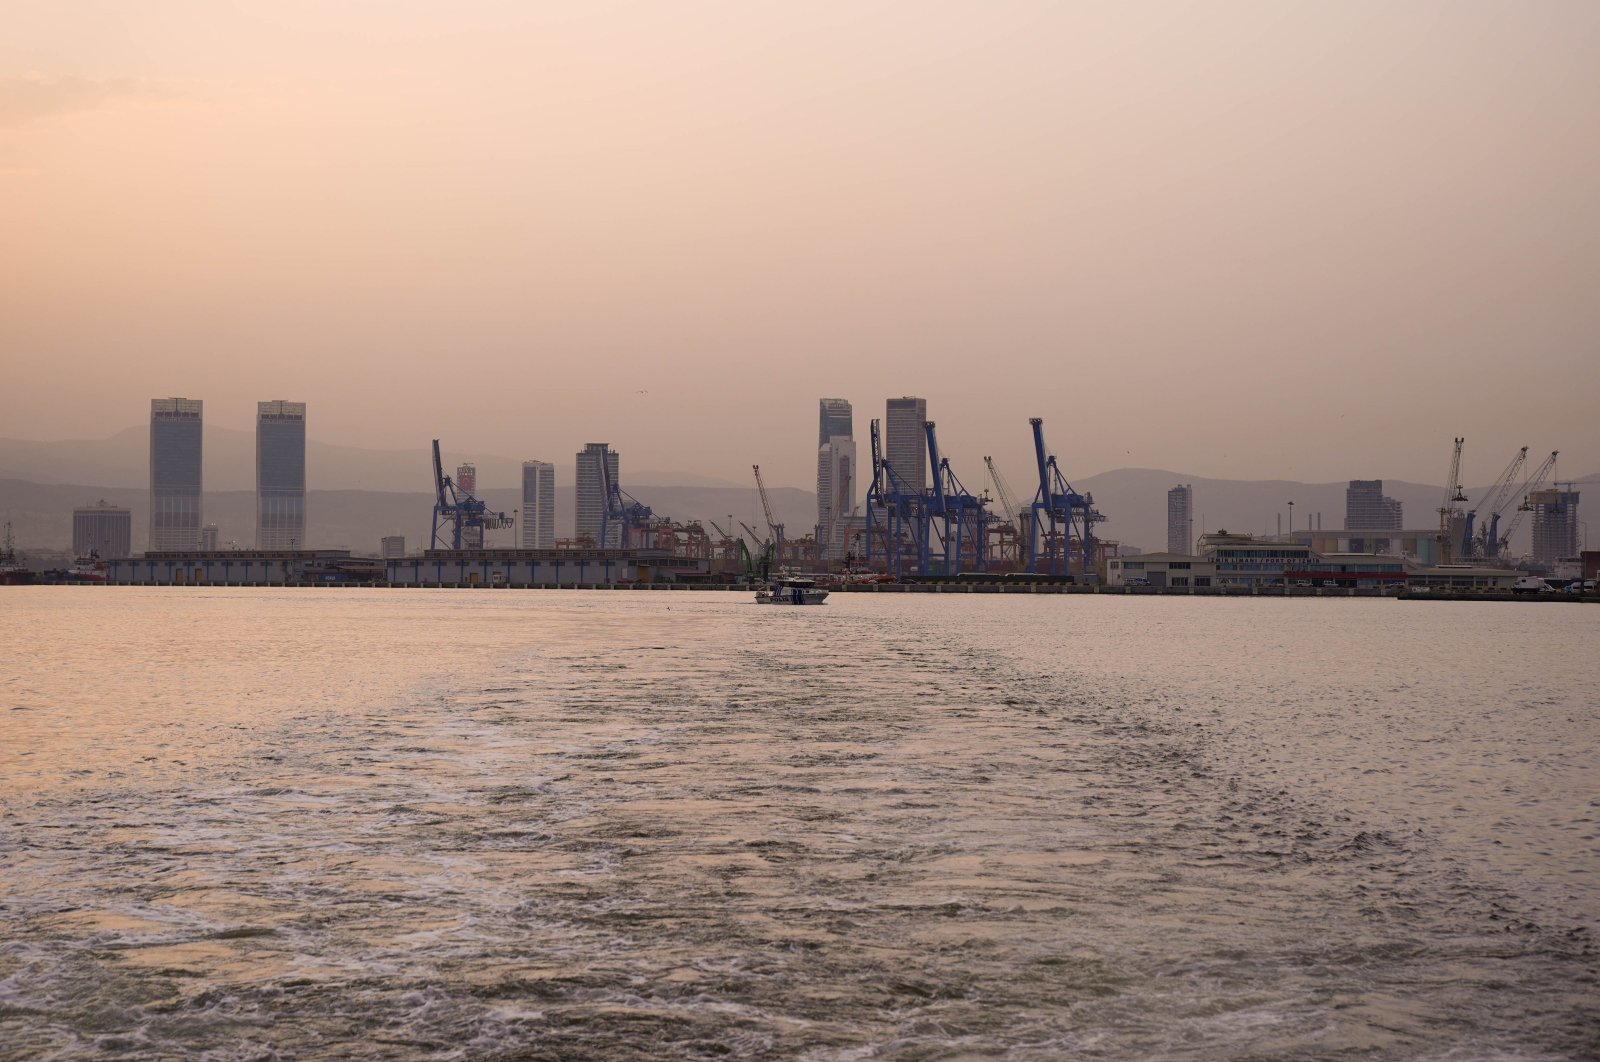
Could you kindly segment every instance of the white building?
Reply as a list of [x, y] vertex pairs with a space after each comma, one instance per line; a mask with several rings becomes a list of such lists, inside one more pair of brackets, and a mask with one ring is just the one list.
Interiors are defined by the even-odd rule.
[[1141, 554], [1129, 557], [1107, 558], [1106, 585], [1115, 587], [1125, 585], [1176, 588], [1207, 588], [1213, 586], [1216, 578], [1216, 563], [1209, 558], [1176, 551], [1164, 553]]
[[401, 535], [391, 535], [381, 537], [381, 558], [388, 559], [403, 558], [405, 554], [405, 537]]
[[522, 464], [522, 495], [519, 546], [524, 549], [552, 549], [555, 545], [555, 490], [554, 479], [555, 467], [553, 463], [531, 460]]
[[[588, 536], [601, 548], [609, 544], [599, 542], [601, 527], [607, 503], [607, 486], [619, 482], [620, 460], [618, 453], [610, 449], [608, 443], [586, 443], [585, 449], [576, 454], [575, 483], [575, 532], [578, 537]], [[620, 544], [622, 528], [613, 523], [607, 535], [613, 547]]]
[[817, 473], [818, 525], [817, 538], [823, 558], [842, 559], [847, 551], [844, 522], [854, 511], [856, 503], [855, 471], [856, 465], [856, 449], [854, 441], [847, 437], [834, 436], [819, 448]]

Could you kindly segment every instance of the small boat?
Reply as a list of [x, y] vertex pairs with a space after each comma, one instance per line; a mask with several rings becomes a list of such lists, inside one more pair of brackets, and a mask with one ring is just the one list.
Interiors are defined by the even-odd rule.
[[90, 555], [77, 557], [72, 568], [65, 570], [65, 581], [80, 583], [104, 583], [107, 578], [107, 568], [96, 550], [91, 550]]
[[816, 585], [814, 579], [795, 577], [780, 577], [773, 580], [769, 587], [758, 591], [756, 597], [757, 603], [774, 604], [812, 605], [824, 603], [829, 591]]

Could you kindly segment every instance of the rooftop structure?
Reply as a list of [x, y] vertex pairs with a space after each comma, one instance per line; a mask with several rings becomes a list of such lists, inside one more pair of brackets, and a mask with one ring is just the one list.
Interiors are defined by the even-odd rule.
[[853, 411], [850, 401], [836, 398], [821, 398], [819, 402], [819, 432], [818, 447], [826, 445], [829, 439], [836, 437], [853, 438]]
[[295, 549], [305, 546], [306, 539], [306, 403], [280, 400], [258, 402], [256, 432], [256, 548], [261, 549]]
[[149, 549], [158, 551], [193, 549], [199, 544], [202, 508], [202, 473], [203, 401], [179, 397], [151, 400], [150, 449], [150, 482], [151, 504]]

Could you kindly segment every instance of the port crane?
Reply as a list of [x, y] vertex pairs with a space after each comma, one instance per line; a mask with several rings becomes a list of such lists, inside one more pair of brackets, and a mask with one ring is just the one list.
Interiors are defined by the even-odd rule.
[[1002, 477], [991, 456], [984, 456], [984, 461], [998, 497], [1006, 520], [1014, 527], [1019, 538], [1023, 535], [1026, 527], [1025, 509], [1016, 505], [1012, 492], [1006, 480]]
[[1486, 495], [1487, 515], [1485, 522], [1476, 529], [1476, 542], [1474, 525], [1477, 514], [1477, 507], [1470, 509], [1467, 514], [1462, 547], [1464, 556], [1474, 556], [1492, 558], [1498, 555], [1498, 526], [1501, 515], [1513, 497], [1513, 483], [1525, 463], [1528, 447], [1522, 446], [1498, 479], [1489, 489]]
[[986, 532], [989, 515], [981, 499], [969, 493], [952, 470], [948, 457], [941, 454], [937, 441], [935, 421], [925, 421], [924, 425], [933, 483], [925, 508], [932, 524], [924, 540], [923, 571], [931, 572], [929, 553], [935, 536], [939, 538], [943, 551], [942, 575], [960, 574], [964, 555], [970, 554], [975, 570], [984, 571]]
[[1555, 467], [1559, 451], [1552, 451], [1527, 479], [1523, 484], [1519, 492], [1523, 498], [1506, 529], [1505, 534], [1501, 536], [1496, 547], [1497, 553], [1508, 549], [1510, 541], [1526, 513], [1534, 510], [1534, 504], [1531, 500], [1531, 495], [1542, 489], [1547, 477], [1553, 481]]
[[747, 547], [742, 536], [738, 541], [738, 545], [748, 578], [758, 576], [764, 580], [769, 576], [773, 562], [777, 554], [774, 540], [770, 537], [764, 538], [743, 521], [738, 521], [755, 549]]
[[[463, 531], [473, 528], [484, 530], [511, 527], [512, 521], [506, 514], [489, 511], [486, 504], [458, 486], [449, 476], [444, 473], [439, 440], [432, 440], [432, 454], [435, 485], [435, 499], [430, 537], [431, 549], [462, 550]], [[447, 526], [449, 530], [448, 540], [442, 539], [442, 532]], [[468, 536], [482, 540], [481, 534], [473, 535]]]
[[1440, 563], [1450, 563], [1454, 551], [1450, 525], [1452, 518], [1460, 512], [1457, 503], [1467, 501], [1460, 480], [1460, 474], [1464, 437], [1455, 437], [1452, 460], [1442, 503], [1438, 510], [1440, 520], [1437, 538], [1440, 549]]
[[1069, 554], [1072, 537], [1076, 534], [1080, 545], [1082, 574], [1087, 578], [1094, 572], [1095, 541], [1092, 526], [1104, 518], [1093, 507], [1092, 495], [1081, 495], [1073, 490], [1060, 471], [1056, 456], [1047, 450], [1042, 429], [1042, 418], [1030, 418], [1036, 457], [1039, 487], [1030, 509], [1030, 524], [1028, 538], [1028, 571], [1038, 573], [1042, 559], [1049, 574], [1061, 575], [1070, 574], [1071, 562]]
[[[621, 489], [620, 484], [611, 478], [607, 460], [603, 457], [598, 463], [605, 504], [601, 512], [600, 533], [597, 545], [601, 548], [609, 548], [612, 524], [619, 528], [619, 548], [625, 549], [638, 546], [648, 548], [652, 545], [651, 524], [652, 510]], [[631, 541], [634, 531], [639, 533], [640, 541], [636, 543]]]
[[753, 470], [763, 511], [764, 517], [777, 551], [781, 554], [784, 538], [784, 525], [775, 521], [769, 500], [768, 494], [758, 465], [752, 465]]
[[1025, 540], [1028, 523], [1027, 507], [1018, 506], [1015, 500], [1016, 496], [1009, 482], [1003, 477], [991, 456], [984, 456], [984, 462], [1004, 519], [995, 522], [991, 529], [997, 541], [990, 545], [993, 560], [1016, 564], [1020, 559], [1020, 544]]
[[875, 477], [867, 492], [867, 521], [866, 552], [869, 565], [875, 561], [875, 542], [882, 542], [884, 572], [897, 579], [902, 575], [906, 556], [911, 555], [913, 568], [923, 563], [927, 555], [928, 522], [923, 493], [912, 489], [882, 454], [879, 420], [871, 421], [871, 443]]

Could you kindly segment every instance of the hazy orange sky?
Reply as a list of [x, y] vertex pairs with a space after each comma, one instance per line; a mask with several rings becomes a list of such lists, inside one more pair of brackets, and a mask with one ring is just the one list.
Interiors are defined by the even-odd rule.
[[888, 395], [922, 394], [960, 475], [976, 489], [987, 452], [1022, 480], [1029, 462], [1027, 416], [1040, 415], [1069, 478], [1129, 465], [1231, 477], [1443, 479], [1454, 435], [1468, 437], [1468, 482], [1492, 480], [1517, 446], [1560, 451], [1568, 475], [1600, 469], [1600, 2], [1103, 3], [401, 2], [0, 2], [0, 437], [94, 438], [146, 420], [150, 396], [203, 397], [209, 422], [249, 428], [258, 398], [308, 400], [313, 438], [372, 447], [416, 447], [439, 435], [451, 451], [570, 461], [584, 441], [610, 440], [628, 468], [682, 468], [743, 481], [754, 461], [777, 483], [812, 485], [817, 397], [851, 398], [860, 439]]

